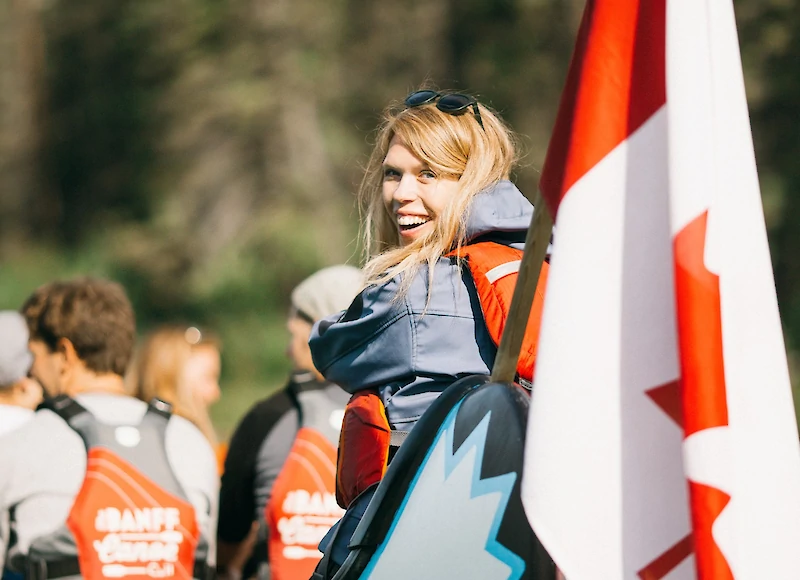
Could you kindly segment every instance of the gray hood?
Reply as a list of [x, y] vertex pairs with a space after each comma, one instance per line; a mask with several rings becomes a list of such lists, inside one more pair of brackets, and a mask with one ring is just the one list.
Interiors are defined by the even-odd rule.
[[512, 182], [503, 180], [480, 193], [473, 200], [468, 218], [466, 231], [468, 240], [472, 240], [483, 235], [499, 232], [526, 232], [530, 225], [533, 213], [533, 206], [522, 194]]

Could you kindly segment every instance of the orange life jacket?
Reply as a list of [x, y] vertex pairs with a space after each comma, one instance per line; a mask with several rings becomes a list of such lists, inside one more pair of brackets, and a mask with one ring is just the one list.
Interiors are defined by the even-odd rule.
[[[49, 403], [49, 407], [67, 421], [70, 426], [82, 436], [87, 448], [87, 468], [84, 480], [65, 523], [75, 543], [80, 576], [88, 580], [122, 578], [126, 580], [207, 578], [210, 572], [204, 564], [195, 567], [195, 555], [200, 537], [193, 507], [188, 501], [167, 460], [163, 437], [171, 414], [169, 405], [159, 400], [152, 401], [139, 425], [107, 425], [100, 422], [87, 410], [67, 396], [60, 396]], [[29, 556], [34, 562], [30, 569], [43, 571], [43, 578], [65, 575], [53, 573], [59, 569], [65, 570], [71, 564], [68, 555], [51, 554], [46, 557]], [[47, 544], [39, 539], [32, 544], [31, 554], [35, 554], [34, 543]]]
[[[363, 391], [353, 395], [346, 408], [341, 434], [337, 466], [336, 497], [340, 505], [346, 508], [360, 494], [370, 486], [380, 481], [384, 475], [391, 445], [399, 446], [403, 434], [391, 430], [382, 401], [376, 391]], [[447, 256], [464, 259], [478, 294], [485, 325], [495, 345], [499, 345], [510, 307], [523, 251], [492, 242], [481, 242], [462, 247], [459, 253], [453, 252]], [[532, 382], [544, 296], [549, 264], [545, 262], [542, 267], [517, 366], [518, 380]]]
[[386, 470], [391, 441], [391, 430], [382, 401], [376, 392], [367, 390], [354, 394], [346, 407], [340, 438], [336, 477], [336, 498], [339, 505], [345, 508], [349, 506], [356, 497], [369, 487], [382, 479]]
[[[482, 242], [461, 247], [459, 253], [453, 252], [447, 255], [464, 259], [469, 270], [478, 295], [485, 324], [494, 344], [498, 347], [507, 320], [523, 252], [518, 249], [492, 242]], [[549, 263], [543, 262], [518, 361], [517, 370], [518, 377], [526, 381], [532, 381], [534, 370], [540, 325], [544, 301], [544, 296], [549, 269]]]
[[337, 439], [343, 410], [340, 402], [334, 402], [321, 391], [312, 391], [298, 394], [297, 399], [300, 427], [286, 460], [273, 485], [265, 515], [269, 531], [267, 545], [271, 580], [296, 580], [309, 578], [322, 556], [317, 547], [322, 538], [344, 513], [336, 501], [336, 477]]

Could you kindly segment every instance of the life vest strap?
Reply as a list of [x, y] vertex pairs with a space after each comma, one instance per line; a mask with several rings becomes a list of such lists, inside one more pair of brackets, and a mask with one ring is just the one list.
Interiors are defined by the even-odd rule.
[[73, 428], [73, 420], [77, 417], [89, 411], [68, 395], [62, 394], [47, 399], [43, 402], [42, 407], [50, 410], [58, 415]]
[[[81, 436], [88, 450], [99, 444], [107, 445], [109, 441], [104, 441], [97, 428], [97, 422], [91, 412], [75, 400], [67, 395], [62, 394], [45, 401], [42, 406], [58, 415], [76, 432]], [[138, 426], [143, 427], [149, 423], [153, 425], [160, 434], [165, 435], [168, 422], [172, 414], [172, 404], [157, 398], [153, 398], [148, 404], [146, 412]]]
[[[462, 260], [469, 273], [480, 304], [483, 321], [494, 345], [498, 348], [506, 324], [521, 264], [522, 250], [489, 241], [485, 241], [464, 246], [447, 254], [451, 259]], [[530, 390], [534, 371], [539, 328], [543, 306], [544, 293], [549, 265], [544, 262], [531, 307], [517, 365], [517, 373], [520, 385]]]
[[389, 443], [391, 447], [395, 447], [399, 448], [408, 436], [409, 431], [392, 430], [390, 433], [390, 438]]

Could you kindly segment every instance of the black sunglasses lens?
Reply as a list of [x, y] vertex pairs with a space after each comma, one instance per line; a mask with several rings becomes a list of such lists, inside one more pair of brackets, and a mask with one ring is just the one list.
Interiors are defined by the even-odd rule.
[[422, 90], [409, 94], [404, 101], [405, 105], [409, 108], [428, 104], [436, 101], [436, 107], [443, 112], [452, 115], [460, 115], [467, 111], [470, 106], [472, 107], [478, 124], [483, 128], [483, 124], [477, 102], [474, 98], [463, 94], [452, 94], [442, 95], [436, 91], [428, 90]]
[[404, 102], [407, 107], [412, 107], [424, 105], [433, 101], [439, 97], [439, 93], [431, 90], [420, 90], [422, 91], [417, 91], [407, 96]]
[[462, 112], [475, 102], [473, 98], [460, 94], [451, 94], [442, 97], [437, 103], [437, 108], [443, 112], [452, 114]]

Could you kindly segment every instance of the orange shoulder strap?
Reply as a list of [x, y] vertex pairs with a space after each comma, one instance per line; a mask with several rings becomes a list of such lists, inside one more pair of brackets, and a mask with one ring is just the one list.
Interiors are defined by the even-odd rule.
[[[493, 242], [481, 242], [463, 247], [457, 252], [451, 252], [448, 256], [455, 256], [465, 259], [478, 295], [486, 327], [495, 345], [499, 344], [506, 322], [521, 262], [523, 251]], [[518, 374], [522, 379], [532, 380], [534, 369], [540, 324], [549, 265], [545, 262], [542, 267], [517, 367]]]

